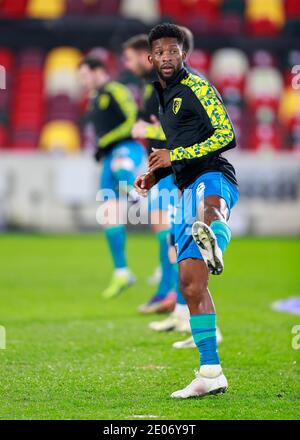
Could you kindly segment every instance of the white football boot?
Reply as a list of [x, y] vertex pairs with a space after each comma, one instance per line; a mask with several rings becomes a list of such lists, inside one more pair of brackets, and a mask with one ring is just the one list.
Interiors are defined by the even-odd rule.
[[223, 257], [222, 252], [217, 243], [216, 237], [214, 233], [210, 227], [204, 223], [200, 221], [194, 221], [192, 228], [192, 232], [193, 238], [197, 244], [210, 273], [214, 275], [218, 275], [221, 274], [224, 268]]
[[175, 342], [172, 345], [172, 347], [177, 349], [192, 348], [196, 348], [196, 345], [194, 341], [193, 336], [190, 337], [184, 340]]
[[149, 324], [149, 328], [155, 331], [161, 332], [168, 331], [175, 331], [183, 333], [190, 333], [191, 331], [189, 319], [190, 317], [189, 309], [186, 305], [182, 305], [176, 304], [174, 311], [169, 315], [169, 317], [164, 320], [160, 321], [154, 321]]
[[157, 266], [151, 276], [148, 277], [147, 280], [148, 285], [156, 285], [160, 283], [162, 275], [162, 270], [160, 266]]
[[[173, 343], [172, 347], [177, 349], [192, 348], [196, 348], [196, 345], [192, 336], [184, 340], [175, 342]], [[218, 346], [221, 342], [222, 344], [223, 338], [220, 330], [217, 326], [216, 333], [217, 340]]]
[[183, 389], [173, 392], [171, 395], [172, 398], [179, 398], [202, 397], [208, 395], [213, 395], [222, 393], [226, 392], [228, 387], [228, 383], [226, 378], [223, 373], [220, 365], [205, 365], [201, 366], [199, 372], [196, 373], [196, 377], [188, 386]]

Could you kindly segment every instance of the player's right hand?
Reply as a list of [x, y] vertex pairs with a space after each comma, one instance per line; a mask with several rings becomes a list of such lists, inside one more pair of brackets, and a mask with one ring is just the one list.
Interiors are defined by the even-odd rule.
[[141, 196], [146, 197], [148, 193], [149, 190], [155, 185], [156, 181], [154, 174], [151, 172], [147, 173], [137, 177], [135, 181], [134, 186], [136, 190]]

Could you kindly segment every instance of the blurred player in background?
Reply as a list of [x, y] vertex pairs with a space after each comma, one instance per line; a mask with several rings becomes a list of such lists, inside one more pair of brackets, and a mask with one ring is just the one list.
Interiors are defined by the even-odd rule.
[[[142, 80], [142, 103], [141, 110], [139, 114], [140, 118], [133, 127], [132, 134], [133, 138], [148, 138], [148, 150], [150, 155], [152, 147], [161, 148], [165, 147], [165, 137], [157, 118], [158, 114], [158, 101], [153, 86], [153, 82], [156, 78], [156, 74], [148, 59], [149, 52], [148, 37], [145, 33], [133, 37], [124, 43], [123, 48], [123, 56], [125, 67]], [[175, 188], [174, 182], [172, 176], [168, 176], [160, 181], [157, 187], [153, 188], [149, 205], [151, 216], [151, 223], [152, 229], [158, 239], [161, 271], [161, 276], [157, 290], [147, 303], [138, 308], [141, 313], [167, 312], [173, 310], [176, 302], [176, 295], [173, 289], [175, 282], [175, 275], [168, 254], [168, 238], [170, 227], [168, 212], [169, 205], [167, 199], [159, 197], [159, 191], [163, 189], [171, 191]]]
[[125, 224], [126, 220], [122, 198], [129, 196], [134, 197], [133, 185], [136, 177], [145, 163], [146, 156], [143, 146], [131, 138], [131, 131], [137, 116], [137, 106], [129, 89], [122, 84], [111, 80], [103, 62], [97, 58], [88, 56], [81, 61], [79, 68], [79, 77], [81, 85], [91, 94], [89, 115], [95, 127], [97, 142], [95, 157], [97, 161], [101, 160], [103, 165], [100, 180], [100, 189], [105, 191], [107, 198], [102, 207], [105, 214], [102, 222], [114, 265], [114, 272], [112, 280], [107, 289], [102, 293], [105, 298], [110, 298], [115, 296], [135, 282], [136, 279], [128, 267], [126, 251], [126, 231]]
[[227, 390], [228, 384], [220, 364], [216, 332], [216, 314], [214, 304], [208, 288], [209, 274], [219, 275], [224, 269], [223, 254], [231, 238], [231, 232], [227, 224], [230, 213], [238, 198], [237, 183], [233, 166], [222, 156], [222, 152], [235, 147], [236, 143], [233, 127], [222, 102], [208, 81], [187, 71], [183, 64], [186, 55], [183, 49], [184, 35], [178, 26], [170, 24], [161, 24], [152, 29], [149, 35], [149, 43], [151, 50], [150, 60], [156, 69], [159, 80], [155, 85], [160, 104], [159, 118], [166, 136], [168, 148], [154, 150], [149, 157], [149, 172], [138, 177], [135, 184], [138, 191], [144, 196], [162, 178], [174, 172], [176, 184], [182, 193], [177, 207], [174, 225], [175, 243], [180, 276], [180, 286], [189, 307], [191, 331], [200, 354], [201, 367], [194, 380], [188, 386], [170, 395], [175, 398], [186, 398], [221, 393]]

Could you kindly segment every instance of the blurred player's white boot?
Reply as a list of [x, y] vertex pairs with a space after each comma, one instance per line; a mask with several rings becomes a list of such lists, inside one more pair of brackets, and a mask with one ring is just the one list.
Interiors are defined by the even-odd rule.
[[192, 228], [192, 234], [194, 239], [197, 244], [210, 273], [216, 275], [221, 274], [224, 268], [223, 257], [222, 252], [217, 243], [216, 237], [214, 233], [210, 227], [204, 223], [200, 221], [194, 221]]
[[139, 306], [138, 310], [139, 312], [144, 314], [159, 313], [169, 313], [173, 311], [175, 307], [176, 303], [176, 293], [175, 291], [171, 291], [163, 298], [159, 297], [158, 295], [154, 295], [148, 302]]
[[[196, 344], [195, 344], [193, 336], [190, 337], [182, 341], [178, 341], [173, 343], [172, 347], [177, 349], [190, 348], [196, 348]], [[222, 344], [223, 338], [220, 330], [217, 326], [216, 331], [216, 335], [218, 346], [221, 342]]]
[[189, 319], [190, 317], [189, 309], [186, 305], [176, 304], [174, 311], [170, 315], [167, 319], [160, 321], [154, 321], [149, 324], [150, 329], [160, 332], [167, 331], [176, 331], [184, 333], [189, 333], [191, 332]]
[[156, 267], [153, 273], [150, 277], [147, 278], [147, 283], [150, 285], [156, 285], [160, 283], [162, 275], [162, 271], [160, 266]]
[[196, 373], [196, 378], [185, 388], [172, 393], [171, 396], [173, 398], [180, 398], [201, 397], [207, 395], [224, 393], [228, 387], [228, 383], [226, 378], [223, 373], [220, 365], [204, 365], [200, 367], [200, 371]]

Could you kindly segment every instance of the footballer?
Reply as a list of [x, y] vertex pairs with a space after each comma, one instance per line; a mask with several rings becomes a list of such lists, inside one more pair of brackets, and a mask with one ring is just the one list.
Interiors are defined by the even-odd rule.
[[206, 79], [187, 71], [184, 65], [186, 54], [183, 48], [184, 35], [181, 29], [175, 25], [166, 23], [158, 25], [151, 30], [149, 35], [150, 59], [158, 76], [155, 87], [159, 102], [159, 119], [166, 137], [166, 149], [154, 149], [149, 158], [149, 171], [136, 179], [135, 186], [140, 194], [146, 196], [149, 190], [161, 179], [174, 173], [175, 182], [181, 193], [181, 197], [176, 209], [174, 225], [175, 244], [179, 266], [180, 286], [190, 311], [190, 323], [193, 337], [200, 354], [200, 368], [194, 380], [185, 387], [170, 394], [174, 398], [187, 398], [222, 393], [227, 390], [228, 384], [220, 363], [216, 334], [216, 312], [212, 297], [208, 288], [209, 274], [222, 274], [224, 266], [223, 254], [231, 238], [231, 232], [227, 223], [231, 210], [237, 202], [239, 194], [234, 168], [221, 153], [236, 146], [235, 135], [230, 119], [220, 98], [213, 87]]

